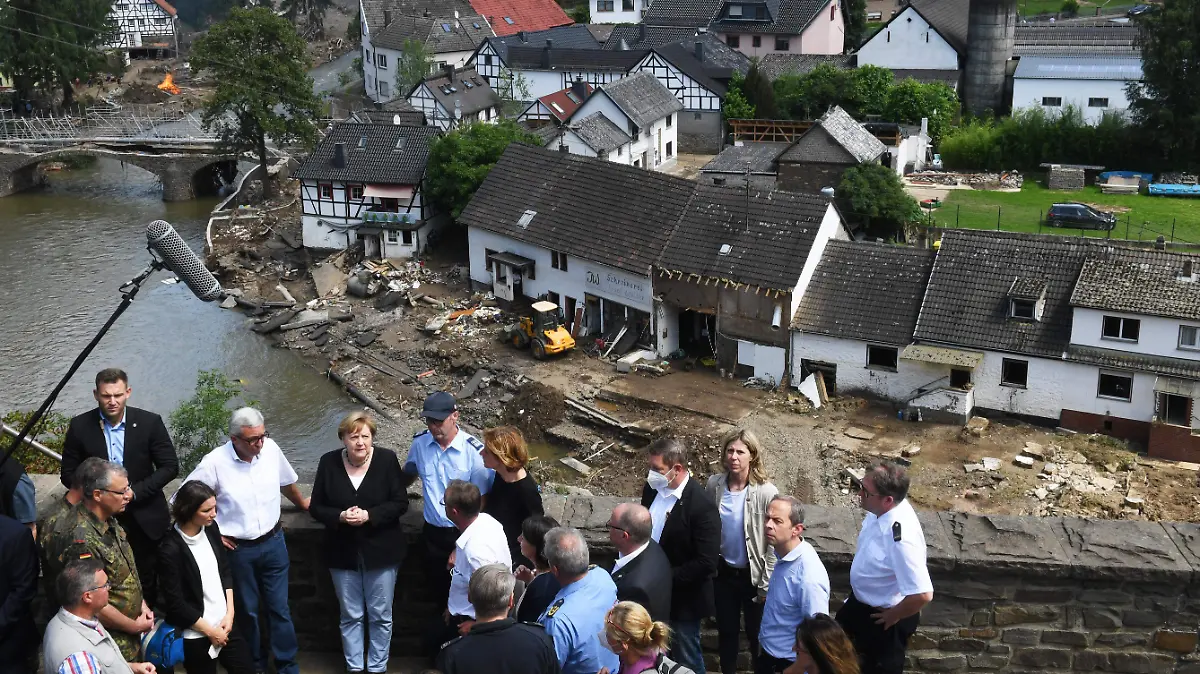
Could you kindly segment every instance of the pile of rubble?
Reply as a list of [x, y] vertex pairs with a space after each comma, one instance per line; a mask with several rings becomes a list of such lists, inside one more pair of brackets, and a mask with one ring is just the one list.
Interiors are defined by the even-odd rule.
[[1165, 184], [1181, 184], [1194, 185], [1200, 182], [1200, 178], [1195, 174], [1176, 172], [1167, 172], [1159, 175], [1158, 182]]
[[924, 171], [910, 174], [906, 177], [912, 184], [931, 184], [952, 186], [961, 185], [968, 185], [978, 189], [1021, 189], [1024, 179], [1019, 172], [1014, 171], [998, 173], [987, 172], [979, 173], [965, 173], [938, 171]]

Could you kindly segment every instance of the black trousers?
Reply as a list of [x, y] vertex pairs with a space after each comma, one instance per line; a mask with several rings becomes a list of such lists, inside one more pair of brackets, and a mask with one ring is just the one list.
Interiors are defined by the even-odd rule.
[[837, 612], [836, 619], [851, 639], [860, 658], [862, 674], [899, 674], [903, 672], [907, 643], [916, 630], [919, 623], [919, 614], [905, 618], [889, 629], [885, 629], [870, 616], [882, 610], [863, 604], [852, 594]]
[[153, 611], [156, 607], [157, 594], [158, 588], [157, 583], [158, 549], [164, 532], [160, 532], [157, 538], [152, 537], [131, 517], [118, 517], [118, 521], [126, 533], [127, 539], [134, 556], [134, 560], [141, 586], [144, 600]]
[[192, 638], [184, 639], [184, 666], [188, 674], [218, 674], [217, 662], [230, 674], [255, 674], [253, 659], [247, 642], [242, 638], [236, 629], [230, 633], [227, 643], [221, 650], [216, 659], [210, 658], [208, 653], [210, 642], [207, 638]]
[[440, 610], [446, 608], [451, 580], [447, 565], [450, 554], [454, 551], [459, 532], [455, 527], [438, 527], [426, 522], [422, 528], [423, 550], [423, 566], [433, 600]]
[[755, 660], [755, 674], [779, 674], [794, 662], [794, 660], [787, 660], [773, 657], [764, 651], [761, 651]]
[[750, 646], [751, 661], [754, 662], [759, 650], [758, 635], [762, 618], [763, 604], [756, 601], [758, 592], [752, 582], [749, 568], [736, 568], [720, 560], [714, 584], [714, 593], [718, 634], [718, 649], [721, 673], [734, 674], [737, 670], [737, 660], [740, 649], [740, 634], [744, 618], [745, 630]]

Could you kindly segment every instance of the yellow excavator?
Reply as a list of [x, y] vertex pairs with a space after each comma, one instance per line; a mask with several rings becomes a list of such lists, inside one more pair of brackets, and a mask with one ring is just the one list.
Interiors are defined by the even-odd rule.
[[519, 323], [511, 330], [510, 339], [513, 345], [521, 349], [529, 347], [534, 358], [540, 360], [544, 359], [549, 355], [558, 354], [575, 348], [575, 341], [563, 324], [559, 307], [549, 301], [539, 301], [532, 305], [533, 315], [521, 317]]

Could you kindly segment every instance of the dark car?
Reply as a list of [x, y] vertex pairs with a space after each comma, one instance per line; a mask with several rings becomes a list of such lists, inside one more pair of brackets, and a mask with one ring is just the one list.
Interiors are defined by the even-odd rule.
[[1046, 225], [1056, 227], [1064, 227], [1084, 229], [1111, 230], [1116, 226], [1117, 218], [1115, 214], [1101, 211], [1081, 203], [1058, 203], [1052, 205], [1046, 217]]
[[1156, 9], [1153, 5], [1139, 4], [1128, 10], [1127, 16], [1132, 17], [1141, 16], [1152, 12]]

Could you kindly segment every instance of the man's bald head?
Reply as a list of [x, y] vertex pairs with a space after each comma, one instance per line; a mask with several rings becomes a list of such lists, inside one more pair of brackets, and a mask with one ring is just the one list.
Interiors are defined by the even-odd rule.
[[653, 526], [651, 515], [648, 509], [638, 503], [621, 503], [614, 510], [614, 523], [628, 534], [631, 542], [638, 547], [650, 540]]

